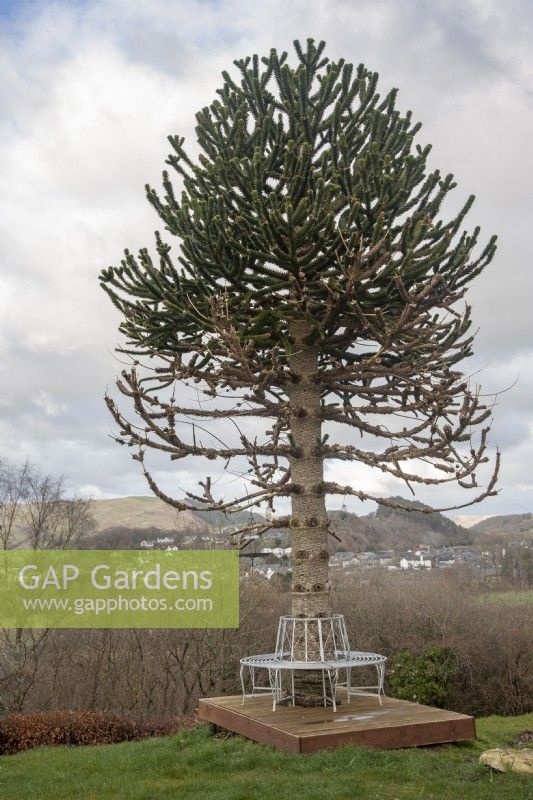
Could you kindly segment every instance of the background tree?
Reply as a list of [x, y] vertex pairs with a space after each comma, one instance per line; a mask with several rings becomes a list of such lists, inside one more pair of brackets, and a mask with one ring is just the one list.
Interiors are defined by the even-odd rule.
[[[6, 550], [23, 548], [32, 550], [67, 549], [75, 547], [86, 536], [94, 530], [95, 526], [88, 498], [67, 497], [64, 478], [42, 473], [28, 461], [20, 465], [0, 458], [0, 548]], [[17, 711], [22, 709], [45, 676], [46, 665], [43, 661], [43, 653], [50, 635], [50, 629], [0, 629], [0, 711]]]
[[27, 461], [20, 465], [5, 460], [0, 462], [0, 547], [5, 550], [20, 548], [39, 550], [50, 549], [69, 549], [77, 546], [83, 538], [94, 531], [95, 525], [90, 506], [91, 501], [86, 498], [67, 496], [64, 477], [43, 473], [34, 465]]
[[[457, 509], [494, 493], [499, 456], [486, 488], [476, 490], [478, 469], [486, 460], [490, 410], [457, 365], [471, 353], [470, 306], [460, 304], [470, 281], [490, 262], [495, 250], [495, 237], [478, 249], [479, 228], [467, 233], [462, 223], [474, 200], [471, 196], [451, 221], [440, 219], [441, 205], [455, 185], [452, 176], [425, 168], [430, 148], [413, 143], [420, 126], [396, 109], [396, 89], [380, 98], [375, 71], [324, 57], [324, 44], [309, 39], [305, 48], [295, 41], [296, 66], [289, 65], [286, 52], [236, 61], [239, 80], [224, 72], [217, 99], [197, 114], [198, 160], [189, 159], [180, 136], [169, 136], [173, 151], [168, 160], [182, 187], [177, 192], [167, 171], [163, 173], [164, 196], [147, 186], [147, 198], [179, 245], [177, 252], [156, 232], [157, 260], [143, 248], [136, 257], [127, 250], [120, 266], [102, 270], [101, 283], [124, 318], [120, 327], [128, 343], [119, 349], [133, 360], [118, 382], [119, 391], [134, 404], [135, 418], [129, 421], [110, 396], [105, 400], [120, 429], [117, 440], [134, 448], [153, 493], [178, 509], [197, 505], [230, 512], [290, 497], [292, 514], [249, 525], [240, 534], [291, 526], [294, 615], [329, 616], [327, 494], [339, 494], [401, 507], [401, 503], [325, 479], [324, 466], [331, 458], [366, 465], [403, 480], [407, 486], [456, 483], [475, 494]], [[248, 460], [249, 489], [239, 498], [216, 497], [211, 477], [201, 483], [201, 491], [178, 500], [160, 489], [145, 462], [145, 453], [155, 449], [176, 460], [192, 456], [223, 460], [228, 471]], [[181, 382], [195, 391], [199, 402], [181, 402], [175, 392]], [[226, 437], [228, 419], [239, 435]]]

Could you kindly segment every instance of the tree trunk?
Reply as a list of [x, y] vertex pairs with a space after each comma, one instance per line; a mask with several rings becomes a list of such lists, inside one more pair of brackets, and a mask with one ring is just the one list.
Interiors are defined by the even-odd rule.
[[290, 428], [293, 444], [299, 455], [290, 458], [291, 480], [297, 490], [292, 496], [291, 540], [292, 548], [292, 615], [302, 617], [329, 617], [331, 613], [329, 579], [328, 523], [324, 494], [321, 487], [323, 482], [323, 459], [319, 450], [321, 441], [321, 396], [319, 387], [315, 380], [318, 370], [318, 348], [303, 344], [310, 328], [303, 322], [291, 324], [290, 333], [294, 343], [294, 350], [290, 360], [292, 379], [288, 392], [290, 408]]

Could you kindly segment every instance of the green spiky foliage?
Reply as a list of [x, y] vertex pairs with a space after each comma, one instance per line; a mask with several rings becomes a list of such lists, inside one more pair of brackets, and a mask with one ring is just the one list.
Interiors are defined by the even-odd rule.
[[[271, 526], [290, 524], [296, 537], [293, 561], [297, 594], [327, 595], [325, 570], [303, 568], [298, 582], [298, 552], [306, 563], [327, 560], [327, 517], [324, 498], [328, 493], [372, 497], [358, 487], [324, 481], [324, 460], [337, 458], [375, 467], [412, 485], [457, 482], [464, 488], [477, 487], [476, 469], [485, 462], [489, 412], [456, 365], [471, 353], [470, 308], [460, 303], [471, 280], [492, 260], [496, 237], [478, 247], [479, 229], [468, 232], [462, 226], [474, 197], [448, 222], [440, 217], [442, 203], [455, 186], [453, 176], [426, 169], [430, 147], [414, 143], [420, 125], [396, 109], [396, 89], [379, 96], [375, 71], [324, 57], [324, 44], [308, 40], [305, 48], [295, 41], [296, 60], [292, 66], [285, 52], [235, 61], [238, 78], [224, 72], [217, 99], [198, 113], [196, 131], [200, 152], [196, 160], [187, 155], [182, 137], [171, 136], [170, 172], [163, 172], [163, 195], [147, 186], [147, 197], [167, 231], [156, 235], [157, 259], [144, 249], [136, 256], [127, 251], [120, 266], [102, 270], [101, 283], [124, 318], [120, 327], [135, 365], [123, 373], [118, 389], [133, 400], [138, 425], [129, 422], [110, 397], [106, 401], [121, 430], [117, 439], [134, 447], [150, 485], [159, 496], [179, 508], [185, 505], [160, 490], [145, 464], [145, 451], [155, 447], [176, 459], [192, 456], [249, 459], [253, 491], [231, 500], [216, 499], [209, 479], [202, 483], [203, 493], [188, 498], [221, 509], [240, 509], [281, 496], [292, 497], [292, 518], [272, 519]], [[245, 417], [269, 418], [272, 424], [261, 440], [242, 431], [236, 445], [200, 444], [193, 424], [191, 440], [185, 440], [178, 421], [184, 416], [214, 420], [230, 416], [241, 424]], [[180, 381], [195, 385], [212, 398], [240, 395], [234, 406], [185, 408], [177, 403], [173, 386]], [[361, 435], [363, 445], [330, 440], [338, 424]], [[463, 506], [494, 493], [498, 462], [487, 487]], [[137, 367], [144, 356], [158, 361], [152, 370]], [[475, 444], [471, 434], [480, 425], [480, 435]]]

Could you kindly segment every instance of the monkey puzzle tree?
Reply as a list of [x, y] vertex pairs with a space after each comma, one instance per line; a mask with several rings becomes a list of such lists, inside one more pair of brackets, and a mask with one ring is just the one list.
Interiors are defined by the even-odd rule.
[[[396, 109], [396, 89], [380, 98], [376, 72], [324, 57], [324, 44], [308, 40], [305, 49], [296, 41], [297, 66], [289, 65], [286, 52], [235, 61], [241, 79], [226, 74], [217, 99], [197, 114], [198, 159], [190, 159], [179, 136], [169, 136], [173, 151], [167, 161], [182, 185], [177, 192], [167, 171], [163, 173], [164, 196], [147, 186], [147, 198], [178, 245], [176, 251], [156, 232], [157, 260], [144, 248], [135, 256], [127, 250], [120, 266], [102, 270], [101, 283], [125, 318], [120, 327], [128, 342], [119, 350], [133, 360], [116, 385], [135, 407], [132, 422], [108, 395], [106, 402], [121, 430], [116, 439], [133, 447], [153, 493], [179, 510], [194, 506], [231, 512], [289, 497], [293, 513], [246, 526], [244, 534], [286, 526], [292, 531], [293, 616], [330, 616], [327, 495], [353, 496], [395, 506], [399, 503], [325, 479], [324, 466], [332, 458], [374, 467], [412, 486], [456, 483], [476, 494], [459, 508], [495, 493], [499, 455], [485, 489], [476, 489], [478, 467], [486, 461], [490, 410], [456, 365], [471, 354], [470, 307], [460, 304], [468, 285], [494, 257], [495, 237], [478, 249], [479, 228], [468, 234], [462, 227], [472, 196], [450, 222], [439, 218], [440, 206], [455, 185], [452, 176], [425, 169], [430, 147], [413, 144], [420, 125]], [[231, 463], [248, 462], [248, 489], [239, 497], [217, 497], [210, 477], [200, 482], [202, 489], [178, 500], [160, 489], [146, 463], [146, 453], [155, 448], [175, 460], [195, 456]], [[194, 388], [202, 402], [183, 402], [175, 393], [179, 383]], [[239, 434], [225, 442], [217, 426], [231, 419]]]

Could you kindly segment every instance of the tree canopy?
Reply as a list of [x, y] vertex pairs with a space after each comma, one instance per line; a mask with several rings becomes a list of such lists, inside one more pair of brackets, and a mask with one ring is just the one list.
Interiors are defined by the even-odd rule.
[[[421, 125], [396, 108], [397, 89], [380, 96], [377, 72], [324, 56], [325, 43], [308, 39], [305, 46], [295, 41], [295, 65], [284, 52], [235, 60], [236, 76], [225, 73], [216, 99], [197, 114], [198, 158], [187, 156], [183, 137], [173, 135], [161, 193], [147, 185], [147, 198], [161, 220], [167, 234], [156, 233], [156, 257], [144, 248], [136, 255], [126, 250], [121, 265], [102, 270], [101, 284], [123, 316], [120, 328], [127, 342], [120, 350], [133, 358], [118, 383], [121, 394], [132, 400], [136, 418], [131, 422], [109, 395], [106, 402], [120, 428], [117, 440], [132, 446], [154, 493], [179, 508], [195, 504], [223, 510], [240, 510], [284, 496], [293, 498], [293, 526], [305, 524], [295, 519], [295, 504], [321, 527], [328, 526], [314, 500], [330, 494], [351, 495], [385, 504], [393, 502], [352, 485], [345, 486], [324, 479], [324, 462], [333, 459], [362, 463], [398, 478], [409, 486], [453, 483], [474, 491], [459, 508], [495, 493], [499, 454], [485, 488], [478, 487], [477, 472], [486, 461], [491, 411], [477, 387], [461, 371], [459, 363], [473, 352], [470, 307], [463, 299], [469, 284], [494, 257], [495, 236], [482, 245], [478, 226], [468, 233], [463, 224], [474, 199], [471, 195], [452, 219], [442, 219], [441, 205], [456, 185], [453, 176], [426, 167], [431, 147], [414, 142]], [[228, 461], [243, 458], [249, 460], [250, 488], [239, 498], [216, 498], [209, 477], [187, 499], [171, 497], [158, 486], [145, 462], [145, 453], [155, 448], [175, 459], [197, 456]], [[204, 421], [230, 418], [240, 427], [236, 443], [200, 442], [199, 431]], [[175, 388], [182, 382], [196, 387], [211, 404], [180, 405]], [[249, 418], [270, 420], [262, 435], [251, 435], [244, 427]], [[290, 523], [288, 518], [272, 518], [261, 529]]]

